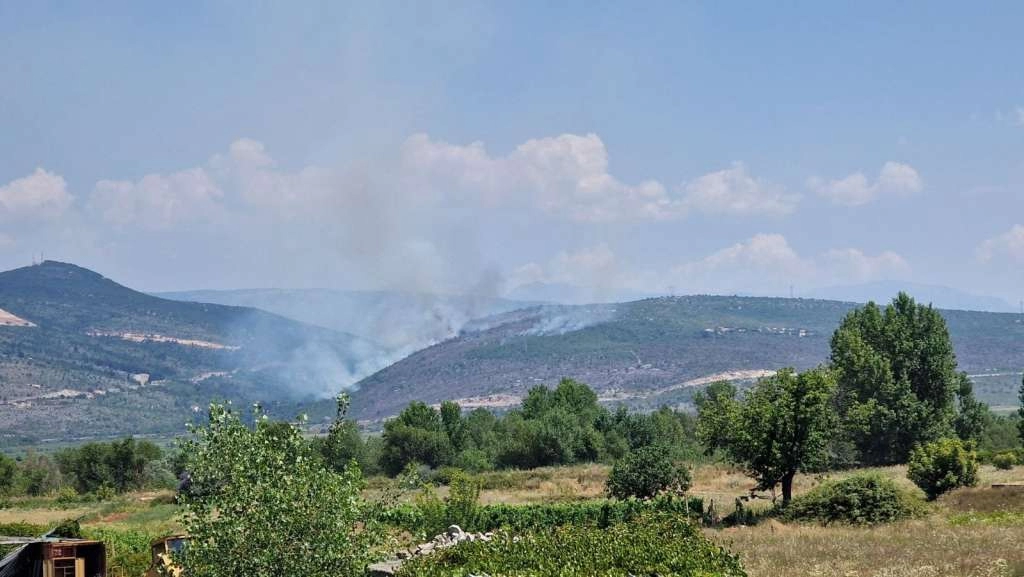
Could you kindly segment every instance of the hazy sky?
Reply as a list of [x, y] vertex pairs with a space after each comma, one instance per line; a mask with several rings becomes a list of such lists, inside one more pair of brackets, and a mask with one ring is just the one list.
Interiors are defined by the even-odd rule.
[[79, 263], [138, 288], [351, 287], [497, 291], [532, 282], [568, 283], [605, 291], [786, 293], [887, 278], [941, 284], [1016, 301], [1024, 295], [1024, 8], [1020, 3], [859, 2], [855, 3], [510, 2], [494, 3], [123, 2], [78, 3], [0, 0], [0, 267], [27, 265], [34, 254]]

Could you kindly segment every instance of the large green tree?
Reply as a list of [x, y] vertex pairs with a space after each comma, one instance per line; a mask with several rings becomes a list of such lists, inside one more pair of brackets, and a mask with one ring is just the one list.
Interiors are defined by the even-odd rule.
[[380, 464], [385, 471], [395, 476], [411, 463], [425, 465], [434, 468], [451, 463], [454, 453], [451, 440], [448, 435], [440, 414], [436, 409], [421, 402], [411, 402], [396, 418], [385, 423], [383, 437], [384, 444]]
[[295, 425], [272, 423], [260, 415], [252, 428], [224, 407], [213, 405], [208, 425], [195, 429], [183, 448], [193, 486], [180, 496], [182, 525], [191, 538], [183, 561], [189, 577], [215, 577], [291, 575], [314, 577], [362, 576], [381, 533], [374, 526], [370, 507], [361, 499], [362, 478], [356, 465], [337, 473], [328, 467]]
[[7, 495], [13, 491], [17, 470], [16, 462], [12, 459], [3, 454], [0, 454], [0, 496]]
[[[831, 361], [838, 374], [836, 405], [846, 439], [855, 447], [857, 460], [864, 464], [875, 465], [905, 462], [913, 446], [953, 434], [956, 423], [956, 396], [960, 394], [960, 404], [970, 410], [977, 410], [968, 388], [964, 388], [965, 378], [957, 372], [957, 363], [945, 321], [937, 310], [917, 303], [905, 293], [901, 293], [884, 309], [872, 303], [850, 312], [832, 338]], [[973, 424], [961, 424], [965, 431], [974, 432]]]
[[831, 408], [835, 385], [834, 375], [828, 369], [820, 368], [798, 374], [792, 369], [781, 370], [776, 375], [762, 379], [741, 398], [737, 398], [735, 388], [719, 385], [702, 397], [698, 406], [698, 434], [706, 446], [723, 450], [732, 460], [746, 469], [749, 475], [758, 482], [758, 489], [765, 490], [781, 485], [783, 502], [791, 501], [794, 477], [799, 471], [816, 468], [824, 464], [834, 419]]

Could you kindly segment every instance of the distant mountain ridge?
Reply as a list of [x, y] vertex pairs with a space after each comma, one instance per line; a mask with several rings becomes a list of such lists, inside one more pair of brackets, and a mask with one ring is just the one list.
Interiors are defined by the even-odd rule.
[[[432, 403], [459, 398], [466, 406], [507, 406], [515, 403], [531, 386], [556, 383], [562, 377], [573, 377], [594, 387], [603, 399], [646, 408], [690, 403], [693, 392], [713, 378], [749, 379], [783, 367], [810, 368], [828, 360], [830, 337], [845, 314], [858, 305], [838, 301], [752, 297], [691, 296], [654, 298], [625, 303], [573, 306], [545, 306], [507, 313], [472, 323], [462, 335], [418, 352], [362, 380], [353, 398], [355, 415], [372, 421], [395, 413], [412, 399]], [[941, 311], [947, 320], [962, 370], [974, 374], [981, 399], [994, 404], [1013, 404], [1024, 361], [1024, 319], [1023, 315], [964, 311]]]
[[1005, 312], [1010, 313], [1019, 312], [1019, 308], [1000, 298], [974, 294], [949, 287], [899, 281], [878, 281], [872, 283], [827, 287], [810, 291], [806, 296], [814, 298], [862, 303], [870, 301], [886, 302], [895, 294], [901, 291], [914, 295], [919, 302], [930, 303], [940, 309], [992, 312]]
[[299, 403], [331, 395], [342, 386], [382, 366], [373, 363], [386, 355], [377, 344], [362, 338], [306, 324], [252, 308], [172, 301], [134, 291], [87, 269], [70, 264], [48, 261], [41, 264], [0, 273], [0, 308], [35, 326], [0, 326], [0, 441], [22, 437], [47, 438], [86, 437], [123, 432], [141, 433], [179, 431], [194, 409], [216, 398], [281, 405], [283, 411], [294, 413]]

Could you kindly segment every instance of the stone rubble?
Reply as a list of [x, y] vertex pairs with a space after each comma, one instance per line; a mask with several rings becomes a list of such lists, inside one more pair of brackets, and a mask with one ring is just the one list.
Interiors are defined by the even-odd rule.
[[400, 550], [396, 554], [396, 559], [371, 565], [368, 568], [371, 575], [378, 576], [394, 575], [401, 566], [402, 561], [413, 558], [431, 554], [436, 551], [451, 547], [462, 542], [489, 541], [493, 539], [494, 534], [490, 532], [480, 533], [468, 533], [464, 531], [457, 525], [450, 525], [445, 532], [435, 536], [432, 540], [407, 549]]

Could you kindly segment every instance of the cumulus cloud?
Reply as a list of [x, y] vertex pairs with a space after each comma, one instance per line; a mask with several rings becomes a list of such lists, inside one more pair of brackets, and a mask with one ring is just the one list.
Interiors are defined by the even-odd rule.
[[757, 294], [783, 294], [791, 285], [818, 286], [848, 282], [863, 282], [908, 274], [911, 269], [903, 257], [889, 250], [872, 256], [853, 248], [829, 250], [815, 257], [809, 257], [799, 254], [782, 234], [758, 234], [751, 238], [715, 252], [701, 259], [676, 266], [670, 271], [671, 284], [691, 292], [743, 292]]
[[706, 174], [681, 187], [685, 194], [683, 202], [685, 207], [711, 214], [765, 214], [778, 215], [791, 213], [795, 208], [799, 200], [799, 195], [785, 193], [783, 189], [764, 180], [752, 177], [742, 163], [736, 162], [730, 168]]
[[1005, 233], [984, 241], [978, 249], [978, 256], [981, 261], [986, 262], [997, 260], [1008, 260], [1015, 263], [1024, 264], [1024, 225], [1017, 224]]
[[858, 249], [848, 248], [846, 249], [833, 249], [828, 251], [822, 256], [821, 265], [825, 272], [831, 276], [849, 281], [864, 282], [895, 276], [905, 275], [910, 272], [910, 266], [902, 256], [892, 251], [884, 251], [877, 255], [869, 255]]
[[769, 277], [782, 278], [807, 276], [813, 269], [813, 264], [800, 256], [789, 244], [786, 238], [780, 234], [759, 234], [746, 241], [740, 242], [715, 252], [700, 260], [679, 265], [673, 269], [674, 276], [684, 283], [706, 286], [717, 277], [741, 274], [746, 278], [755, 279]]
[[38, 167], [32, 174], [12, 181], [0, 188], [0, 218], [14, 219], [39, 220], [57, 219], [73, 204], [73, 197], [68, 191], [64, 177]]
[[294, 216], [322, 210], [325, 203], [329, 202], [342, 187], [342, 183], [336, 171], [316, 166], [305, 166], [294, 172], [289, 172], [278, 168], [276, 161], [270, 156], [262, 142], [247, 138], [241, 138], [232, 143], [227, 154], [214, 156], [209, 163], [212, 171], [228, 186], [238, 191], [240, 198], [251, 205], [269, 208], [278, 211], [281, 216]]
[[131, 225], [146, 229], [167, 229], [180, 223], [207, 219], [211, 216], [223, 196], [223, 192], [204, 168], [191, 168], [167, 175], [149, 174], [137, 181], [115, 180], [102, 180], [96, 183], [89, 204], [107, 223], [124, 226]]
[[620, 281], [621, 262], [605, 242], [594, 246], [575, 251], [560, 251], [544, 265], [533, 262], [518, 267], [509, 274], [506, 283], [510, 288], [536, 283], [563, 284], [592, 288], [615, 285]]
[[792, 211], [798, 198], [763, 180], [750, 176], [743, 164], [737, 163], [727, 169], [702, 176], [671, 192], [657, 180], [647, 180], [634, 184], [624, 183], [610, 173], [608, 152], [602, 140], [595, 134], [580, 135], [568, 134], [525, 141], [507, 156], [491, 156], [480, 141], [463, 146], [430, 140], [426, 134], [416, 134], [405, 142], [402, 153], [404, 170], [417, 188], [438, 194], [453, 188], [487, 203], [518, 202], [578, 221], [598, 222], [678, 219], [695, 210], [715, 214], [784, 214]]
[[883, 165], [876, 180], [872, 182], [861, 172], [853, 173], [842, 179], [827, 181], [814, 177], [808, 179], [808, 186], [822, 196], [831, 200], [837, 204], [848, 206], [860, 206], [871, 202], [884, 195], [906, 195], [916, 193], [923, 189], [923, 183], [917, 171], [908, 164], [890, 161]]

